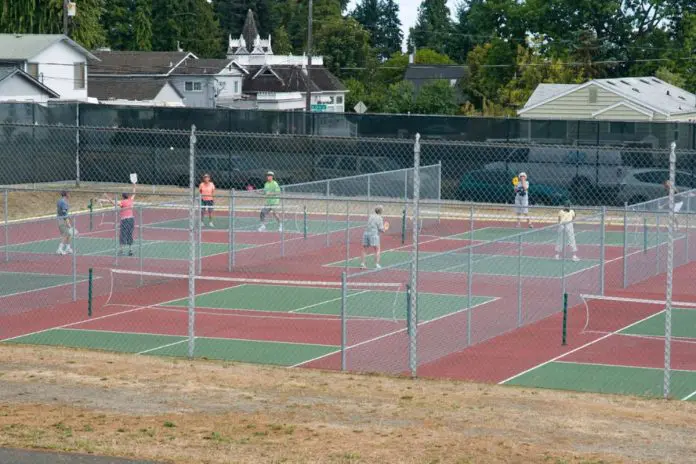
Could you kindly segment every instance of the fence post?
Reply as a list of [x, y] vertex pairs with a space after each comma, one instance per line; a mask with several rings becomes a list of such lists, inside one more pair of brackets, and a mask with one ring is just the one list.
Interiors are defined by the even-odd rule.
[[566, 294], [566, 254], [567, 256], [566, 250], [567, 230], [565, 226], [562, 226], [562, 253], [561, 260], [562, 258], [561, 267], [562, 277], [561, 275], [562, 283], [562, 294]]
[[280, 218], [280, 223], [279, 227], [280, 237], [280, 253], [281, 257], [285, 257], [285, 226], [284, 228], [285, 222], [285, 207], [284, 196], [281, 188], [280, 209], [281, 207]]
[[341, 370], [346, 371], [346, 357], [347, 335], [347, 323], [346, 318], [347, 306], [347, 273], [344, 271], [341, 276]]
[[79, 102], [76, 105], [76, 162], [75, 160], [76, 166], [76, 187], [80, 186], [81, 177], [80, 166], [80, 128], [79, 130], [80, 122], [80, 107]]
[[198, 210], [197, 221], [198, 226], [197, 231], [198, 236], [197, 245], [197, 263], [198, 273], [201, 274], [202, 272], [202, 261], [203, 255], [202, 251], [203, 245], [203, 212], [200, 195], [196, 195], [196, 209]]
[[235, 235], [234, 231], [235, 223], [235, 193], [234, 188], [230, 190], [229, 206], [228, 229], [228, 272], [231, 272], [235, 264]]
[[196, 264], [196, 222], [197, 218], [195, 177], [195, 153], [196, 137], [195, 132], [196, 128], [193, 124], [191, 127], [189, 160], [189, 188], [190, 192], [189, 217], [189, 246], [188, 279], [188, 357], [193, 358], [195, 350], [195, 286]]
[[417, 339], [418, 329], [417, 325], [418, 317], [418, 272], [419, 236], [418, 225], [419, 221], [420, 185], [420, 176], [419, 172], [420, 160], [420, 134], [417, 133], [415, 138], [414, 151], [413, 193], [413, 215], [412, 264], [412, 270], [410, 278], [411, 294], [411, 311], [410, 318], [411, 330], [409, 348], [409, 360], [411, 376], [416, 378], [417, 372]]
[[345, 230], [345, 242], [346, 252], [345, 267], [347, 270], [349, 266], [350, 256], [350, 202], [346, 201], [346, 207]]
[[605, 284], [606, 250], [606, 232], [605, 228], [606, 222], [606, 208], [604, 205], [601, 210], [600, 227], [600, 254], [599, 261], [600, 259], [599, 288], [599, 294], [604, 296], [605, 292]]
[[623, 260], [622, 258], [623, 270], [622, 272], [623, 276], [623, 288], [626, 288], [628, 285], [628, 272], [627, 259], [628, 255], [627, 251], [628, 241], [628, 227], [627, 223], [628, 219], [628, 205], [627, 201], [624, 205], [623, 224]]
[[660, 230], [661, 221], [660, 220], [660, 215], [658, 211], [656, 214], [656, 272], [655, 276], [660, 274], [660, 249], [661, 245]]
[[522, 286], [523, 282], [522, 277], [522, 234], [518, 234], [518, 263], [517, 267], [518, 271], [517, 276], [517, 289], [518, 323], [518, 327], [522, 327]]
[[9, 218], [8, 203], [9, 191], [5, 188], [3, 195], [3, 206], [4, 216], [3, 220], [4, 224], [4, 240], [5, 258], [5, 262], [9, 262]]
[[671, 380], [671, 348], [672, 326], [672, 305], [673, 283], [674, 247], [674, 236], [675, 214], [674, 207], [675, 201], [674, 194], [676, 163], [676, 143], [672, 142], [670, 147], [669, 164], [669, 178], [670, 182], [668, 206], [669, 210], [668, 215], [668, 233], [666, 297], [665, 308], [665, 342], [664, 365], [663, 394], [664, 398], [668, 398], [670, 394]]
[[142, 273], [144, 269], [143, 243], [144, 238], [143, 227], [144, 229], [142, 206], [138, 207], [138, 249], [139, 269], [141, 273], [139, 279], [139, 284], [141, 287], [144, 283], [144, 278]]
[[442, 191], [441, 193], [442, 185], [442, 162], [440, 159], [438, 162], [437, 191], [437, 198], [438, 224], [441, 220], [441, 204]]
[[474, 240], [474, 225], [475, 227], [474, 220], [474, 207], [473, 202], [470, 206], [469, 214], [470, 232], [470, 245]]
[[467, 267], [467, 346], [470, 346], [472, 342], [472, 293], [473, 271], [473, 245], [469, 244], [468, 248]]
[[72, 276], [73, 280], [72, 293], [72, 301], [77, 301], [77, 253], [78, 249], [77, 244], [77, 238], [76, 217], [77, 216], [73, 215], [71, 223], [72, 249], [73, 249], [72, 256]]
[[686, 205], [686, 211], [685, 218], [686, 222], [685, 227], [685, 253], [686, 263], [689, 263], [689, 228], [690, 224], [691, 210], [690, 202], [691, 194], [687, 195], [685, 201]]
[[118, 265], [120, 257], [121, 248], [120, 245], [120, 227], [119, 208], [118, 204], [117, 195], [115, 195], [114, 200], [114, 207], [113, 211], [114, 219], [114, 235], [115, 257], [115, 263]]
[[326, 208], [325, 215], [326, 237], [326, 247], [330, 246], [330, 231], [329, 222], [330, 208], [329, 204], [330, 190], [330, 180], [327, 180], [326, 187]]
[[369, 216], [370, 212], [371, 198], [371, 181], [372, 175], [371, 173], [367, 175], [367, 215]]

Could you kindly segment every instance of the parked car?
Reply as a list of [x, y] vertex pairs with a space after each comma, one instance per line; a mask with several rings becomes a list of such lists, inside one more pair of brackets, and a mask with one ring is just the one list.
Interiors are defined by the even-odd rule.
[[[631, 205], [663, 197], [668, 195], [664, 187], [664, 182], [669, 179], [669, 170], [665, 169], [656, 169], [640, 169], [630, 170], [622, 180], [617, 193], [617, 203], [621, 205], [627, 203]], [[675, 182], [677, 190], [682, 191], [694, 188], [696, 187], [696, 176], [684, 171], [677, 171], [675, 175]]]
[[[459, 190], [459, 198], [464, 201], [488, 203], [501, 203], [505, 204], [514, 202], [514, 194], [512, 180], [516, 173], [510, 170], [500, 169], [483, 169], [466, 173], [461, 180]], [[529, 200], [531, 205], [560, 205], [570, 198], [569, 192], [565, 188], [530, 181]]]

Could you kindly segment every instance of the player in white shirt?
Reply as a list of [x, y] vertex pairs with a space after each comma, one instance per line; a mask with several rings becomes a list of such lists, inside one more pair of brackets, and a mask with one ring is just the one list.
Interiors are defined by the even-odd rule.
[[529, 184], [526, 173], [521, 172], [518, 178], [513, 179], [514, 190], [515, 194], [515, 207], [517, 215], [517, 227], [519, 228], [522, 215], [526, 216], [528, 227], [533, 228], [529, 216]]
[[576, 216], [574, 210], [570, 208], [570, 202], [566, 202], [565, 207], [558, 213], [558, 233], [555, 250], [556, 252], [555, 259], [560, 259], [560, 254], [564, 248], [564, 236], [573, 253], [572, 260], [575, 261], [579, 261], [577, 254], [577, 248], [574, 231], [573, 222]]

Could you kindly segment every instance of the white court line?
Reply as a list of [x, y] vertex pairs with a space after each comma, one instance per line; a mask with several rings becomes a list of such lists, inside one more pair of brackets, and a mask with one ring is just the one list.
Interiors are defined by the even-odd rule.
[[544, 362], [538, 364], [528, 369], [518, 373], [498, 383], [502, 385], [530, 372], [559, 360], [567, 356], [597, 343], [621, 332], [622, 331], [644, 322], [654, 317], [656, 314], [652, 314], [644, 318], [612, 332], [610, 332], [605, 335], [569, 351]]
[[[382, 256], [388, 253], [407, 248], [412, 248], [412, 244], [406, 244], [393, 248], [385, 249], [381, 251]], [[323, 265], [322, 267], [338, 267], [335, 265], [341, 264], [345, 264], [345, 259], [344, 259], [328, 263]], [[432, 243], [443, 239], [439, 237], [434, 239], [420, 242], [418, 244]], [[448, 253], [446, 252], [438, 252], [441, 253]], [[371, 255], [365, 255], [368, 256], [373, 256]], [[356, 259], [357, 257], [351, 258]]]
[[694, 391], [688, 395], [682, 398], [682, 401], [686, 401], [691, 399], [692, 397], [696, 396], [696, 390]]
[[[65, 283], [61, 284], [54, 285], [46, 287], [42, 287], [34, 289], [17, 292], [9, 294], [0, 294], [0, 301], [4, 298], [12, 297], [25, 294], [61, 287], [71, 285], [74, 283], [70, 281]], [[88, 278], [82, 278], [81, 280], [77, 280], [76, 283], [81, 283], [88, 282]], [[20, 273], [25, 275], [30, 273], [24, 273]], [[95, 280], [100, 279], [97, 277]], [[71, 277], [70, 275], [65, 277]]]
[[[478, 307], [491, 303], [500, 299], [497, 296], [492, 298], [470, 307], [471, 308], [466, 308], [446, 314], [436, 318], [431, 319], [417, 325], [421, 327], [430, 323], [438, 321], [454, 315], [464, 313]], [[389, 333], [378, 336], [368, 340], [365, 340], [356, 344], [345, 347], [345, 351], [373, 342], [407, 331], [409, 327], [407, 327]], [[339, 350], [314, 358], [289, 366], [291, 368], [300, 367], [305, 364], [334, 355], [341, 352], [340, 348]]]
[[[575, 365], [610, 367], [619, 367], [641, 370], [664, 371], [664, 368], [660, 367], [638, 366], [622, 364], [615, 364], [599, 363], [587, 362], [565, 361], [556, 361], [560, 364]], [[691, 370], [679, 369], [671, 369], [671, 371], [676, 372], [692, 373], [696, 373], [696, 371]]]

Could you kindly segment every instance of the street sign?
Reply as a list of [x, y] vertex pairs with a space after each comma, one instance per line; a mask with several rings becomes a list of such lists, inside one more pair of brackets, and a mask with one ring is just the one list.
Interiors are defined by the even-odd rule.
[[311, 110], [314, 111], [318, 112], [322, 112], [326, 111], [327, 107], [327, 105], [325, 104], [312, 104], [311, 106]]
[[361, 114], [366, 112], [367, 110], [367, 108], [365, 104], [361, 101], [360, 101], [355, 105], [354, 109], [356, 112], [357, 113]]

